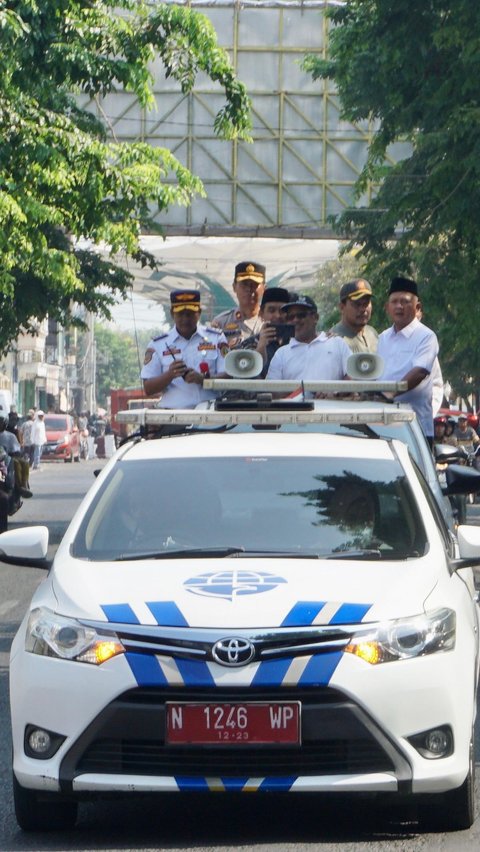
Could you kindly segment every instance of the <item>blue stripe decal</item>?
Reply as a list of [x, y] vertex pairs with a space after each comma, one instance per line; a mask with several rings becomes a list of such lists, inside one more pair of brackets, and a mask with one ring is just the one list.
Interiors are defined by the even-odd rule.
[[289, 667], [292, 662], [293, 657], [289, 657], [278, 660], [274, 660], [262, 662], [258, 668], [251, 682], [251, 686], [281, 686], [282, 682]]
[[216, 684], [210, 672], [206, 663], [200, 661], [175, 658], [176, 665], [184, 681], [184, 685], [192, 687], [203, 686], [215, 687]]
[[243, 778], [241, 777], [226, 777], [228, 778], [221, 777], [221, 781], [224, 786], [226, 791], [232, 792], [241, 792], [247, 783], [249, 779], [248, 777]]
[[125, 655], [126, 659], [139, 686], [164, 686], [169, 684], [155, 656], [151, 654], [129, 653]]
[[184, 791], [209, 791], [209, 787], [205, 778], [185, 776], [175, 776], [174, 779], [178, 786], [179, 790]]
[[361, 622], [363, 618], [372, 606], [372, 604], [363, 604], [343, 603], [331, 620], [329, 624], [352, 624]]
[[188, 623], [174, 601], [160, 601], [158, 602], [147, 602], [148, 607], [154, 616], [158, 624], [163, 626], [188, 627]]
[[326, 602], [306, 601], [299, 601], [288, 613], [281, 625], [283, 627], [289, 627], [309, 625], [314, 621], [320, 611], [324, 606]]
[[296, 780], [297, 776], [278, 777], [278, 778], [273, 777], [264, 779], [258, 788], [258, 791], [265, 792], [288, 792]]
[[132, 608], [127, 604], [112, 604], [108, 605], [102, 605], [102, 608], [107, 618], [111, 622], [133, 624], [138, 624], [140, 623]]
[[330, 680], [343, 655], [341, 651], [336, 651], [327, 653], [315, 655], [311, 657], [298, 681], [298, 686], [327, 686]]

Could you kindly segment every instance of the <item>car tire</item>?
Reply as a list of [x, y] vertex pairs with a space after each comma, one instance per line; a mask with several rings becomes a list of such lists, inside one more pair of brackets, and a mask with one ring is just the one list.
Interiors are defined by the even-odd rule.
[[15, 815], [19, 827], [25, 831], [53, 831], [73, 828], [77, 819], [78, 803], [64, 799], [57, 793], [41, 794], [38, 791], [24, 788], [19, 784], [15, 776], [13, 776], [13, 788]]
[[429, 831], [438, 831], [445, 832], [466, 830], [470, 828], [475, 820], [475, 766], [473, 737], [470, 744], [469, 770], [466, 778], [461, 786], [453, 790], [440, 794], [435, 794], [427, 797], [421, 819], [422, 827]]

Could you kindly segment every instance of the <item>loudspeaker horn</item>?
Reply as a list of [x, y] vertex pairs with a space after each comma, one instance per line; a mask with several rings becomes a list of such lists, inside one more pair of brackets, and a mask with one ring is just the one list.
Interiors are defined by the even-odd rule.
[[355, 353], [350, 355], [347, 361], [347, 375], [353, 379], [364, 380], [376, 380], [382, 375], [384, 368], [384, 362], [381, 356], [371, 353]]
[[247, 349], [241, 350], [233, 350], [226, 355], [225, 362], [225, 370], [232, 378], [253, 378], [259, 375], [263, 368], [263, 359], [261, 355], [254, 350]]

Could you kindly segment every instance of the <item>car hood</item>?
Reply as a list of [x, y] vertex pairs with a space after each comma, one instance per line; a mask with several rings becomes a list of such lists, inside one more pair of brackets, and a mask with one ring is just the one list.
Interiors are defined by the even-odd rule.
[[391, 562], [362, 562], [346, 560], [264, 559], [184, 559], [113, 563], [88, 563], [73, 559], [63, 560], [50, 574], [58, 612], [65, 615], [106, 621], [157, 625], [239, 629], [243, 628], [355, 623], [409, 616], [422, 612], [425, 601], [439, 577], [432, 556], [405, 561]]

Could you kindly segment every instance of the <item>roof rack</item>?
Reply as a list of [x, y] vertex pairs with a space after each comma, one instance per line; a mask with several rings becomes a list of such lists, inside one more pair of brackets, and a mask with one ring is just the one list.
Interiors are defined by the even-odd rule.
[[403, 381], [399, 382], [390, 381], [386, 382], [371, 380], [334, 380], [312, 381], [308, 380], [301, 382], [293, 380], [250, 379], [238, 378], [217, 378], [213, 379], [205, 379], [203, 383], [204, 389], [218, 391], [233, 390], [263, 393], [267, 392], [274, 393], [280, 392], [289, 393], [296, 391], [304, 391], [329, 394], [334, 393], [401, 393], [408, 390], [407, 382]]
[[393, 406], [349, 411], [344, 408], [315, 409], [306, 411], [294, 409], [286, 406], [284, 410], [255, 410], [245, 411], [239, 410], [217, 411], [213, 409], [141, 409], [117, 412], [117, 421], [139, 427], [153, 427], [167, 424], [197, 427], [202, 426], [224, 426], [241, 424], [260, 425], [269, 425], [323, 423], [362, 424], [374, 423], [386, 425], [397, 422], [412, 421], [416, 416], [411, 409]]

